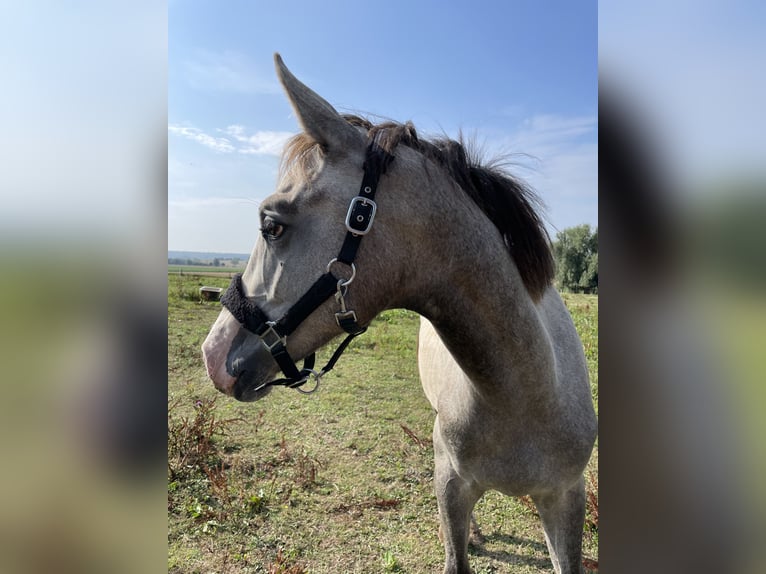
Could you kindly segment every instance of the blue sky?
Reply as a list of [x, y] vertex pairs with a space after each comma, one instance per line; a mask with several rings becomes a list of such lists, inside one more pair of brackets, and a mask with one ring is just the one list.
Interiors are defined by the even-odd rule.
[[280, 51], [287, 65], [301, 79], [341, 111], [371, 114], [401, 121], [412, 120], [421, 133], [457, 137], [459, 130], [479, 143], [489, 155], [514, 153], [514, 172], [535, 187], [546, 203], [550, 233], [581, 223], [597, 224], [597, 2], [402, 2], [279, 1], [274, 2], [170, 0], [168, 11], [168, 249], [248, 253], [257, 239], [258, 203], [275, 188], [279, 149], [287, 136], [297, 132], [297, 122], [277, 82], [271, 56]]
[[697, 195], [716, 191], [721, 181], [746, 177], [756, 177], [763, 181], [766, 140], [763, 109], [766, 98], [766, 68], [763, 63], [766, 50], [766, 3], [749, 0], [690, 0], [671, 2], [652, 0], [634, 3], [605, 0], [599, 3], [599, 59], [601, 84], [616, 88], [623, 105], [630, 105], [644, 131], [651, 136], [655, 154], [662, 158], [685, 201], [701, 199]]

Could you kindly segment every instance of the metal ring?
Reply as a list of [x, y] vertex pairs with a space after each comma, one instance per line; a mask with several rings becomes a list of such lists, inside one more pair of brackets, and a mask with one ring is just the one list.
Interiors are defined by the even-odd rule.
[[313, 378], [315, 382], [314, 386], [309, 390], [305, 390], [298, 386], [292, 387], [299, 392], [303, 394], [311, 394], [315, 392], [319, 387], [321, 380], [322, 375], [316, 371], [310, 368], [309, 373], [303, 381], [303, 382], [307, 382], [311, 378]]
[[[346, 287], [352, 283], [355, 278], [356, 274], [356, 267], [353, 262], [349, 264], [346, 264], [351, 266], [352, 274], [350, 278], [346, 280], [341, 279], [339, 282], [340, 286]], [[328, 264], [326, 269], [328, 273], [331, 271], [331, 268], [334, 263], [339, 263], [338, 258], [333, 258]]]

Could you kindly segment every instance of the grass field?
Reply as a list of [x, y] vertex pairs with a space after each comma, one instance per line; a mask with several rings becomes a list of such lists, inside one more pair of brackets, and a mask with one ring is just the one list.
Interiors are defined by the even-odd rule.
[[[441, 572], [444, 553], [437, 537], [437, 510], [432, 481], [433, 455], [430, 442], [433, 415], [419, 385], [416, 356], [417, 315], [404, 311], [388, 311], [376, 319], [366, 334], [355, 341], [317, 393], [309, 396], [278, 387], [262, 402], [243, 404], [220, 395], [206, 377], [199, 348], [220, 309], [220, 303], [200, 302], [197, 294], [203, 278], [169, 275], [168, 311], [169, 393], [168, 422], [168, 572], [173, 573], [218, 573], [321, 574], [399, 572], [418, 573]], [[475, 508], [484, 541], [470, 547], [470, 559], [476, 574], [552, 572], [540, 524], [531, 502], [488, 492]], [[583, 339], [591, 372], [593, 395], [597, 401], [597, 333], [598, 297], [571, 294], [565, 297]], [[586, 557], [598, 558], [597, 457], [595, 453], [587, 477], [590, 501], [584, 540]], [[228, 278], [206, 277], [203, 284], [226, 287]], [[326, 350], [316, 362], [329, 357]]]
[[188, 274], [192, 275], [197, 274], [220, 274], [229, 275], [243, 271], [244, 267], [228, 267], [222, 266], [218, 267], [202, 265], [168, 265], [168, 274]]

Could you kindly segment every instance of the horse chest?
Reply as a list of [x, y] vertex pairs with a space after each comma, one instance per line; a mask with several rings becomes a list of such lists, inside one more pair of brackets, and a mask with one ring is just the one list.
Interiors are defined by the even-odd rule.
[[461, 413], [439, 412], [436, 422], [434, 435], [435, 447], [444, 451], [458, 475], [474, 483], [511, 494], [524, 494], [533, 486], [546, 480], [541, 470], [548, 467], [546, 455], [535, 434], [522, 428], [519, 422], [495, 413], [475, 409], [465, 410]]

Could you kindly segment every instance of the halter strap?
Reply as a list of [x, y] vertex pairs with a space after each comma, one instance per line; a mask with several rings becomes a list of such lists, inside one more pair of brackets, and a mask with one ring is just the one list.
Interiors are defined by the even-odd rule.
[[358, 196], [353, 199], [350, 205], [346, 220], [347, 233], [337, 259], [342, 262], [350, 265], [354, 260], [362, 238], [370, 230], [377, 207], [374, 200], [379, 180], [395, 157], [379, 146], [378, 140], [381, 132], [378, 132], [368, 147], [363, 167], [364, 173]]
[[[361, 240], [371, 229], [377, 209], [374, 199], [380, 177], [394, 158], [379, 145], [377, 136], [368, 145], [363, 166], [364, 174], [359, 194], [351, 200], [344, 224], [348, 230], [338, 256], [328, 264], [327, 272], [318, 278], [300, 299], [277, 321], [273, 321], [249, 298], [244, 294], [241, 274], [236, 274], [228, 288], [221, 298], [221, 302], [244, 328], [259, 337], [277, 363], [285, 377], [261, 385], [257, 390], [276, 384], [298, 389], [313, 377], [318, 385], [322, 376], [331, 370], [352, 340], [366, 331], [367, 327], [359, 326], [354, 310], [346, 310], [345, 299], [346, 291], [356, 272], [354, 262]], [[334, 294], [342, 309], [335, 314], [337, 324], [348, 333], [325, 366], [318, 373], [313, 370], [315, 354], [310, 354], [304, 361], [303, 367], [300, 371], [286, 349], [286, 339], [319, 307]], [[351, 266], [353, 274], [351, 279], [338, 278], [331, 269], [335, 261]]]

